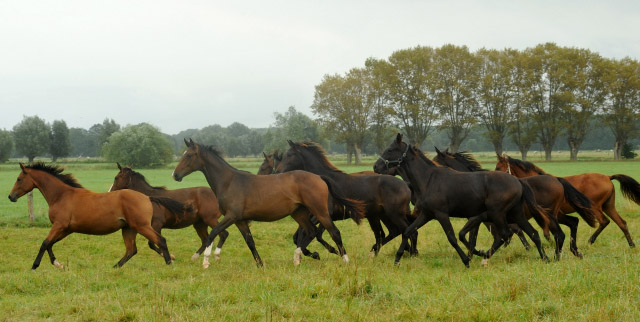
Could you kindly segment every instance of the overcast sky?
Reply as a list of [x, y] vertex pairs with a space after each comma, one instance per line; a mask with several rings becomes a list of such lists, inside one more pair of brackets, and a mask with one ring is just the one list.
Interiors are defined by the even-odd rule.
[[122, 125], [149, 122], [169, 134], [213, 124], [225, 126], [237, 121], [251, 127], [267, 127], [274, 122], [273, 112], [283, 113], [290, 105], [311, 116], [314, 88], [325, 74], [342, 74], [354, 67], [362, 67], [367, 57], [386, 58], [394, 51], [419, 45], [437, 47], [449, 43], [468, 46], [472, 51], [482, 47], [501, 49], [506, 47], [522, 49], [546, 42], [591, 49], [606, 57], [640, 59], [640, 1], [634, 1], [380, 1], [119, 1], [61, 1], [0, 0], [0, 129], [11, 129], [26, 116], [37, 115], [49, 122], [59, 119], [65, 120], [68, 126], [87, 128], [110, 117]]

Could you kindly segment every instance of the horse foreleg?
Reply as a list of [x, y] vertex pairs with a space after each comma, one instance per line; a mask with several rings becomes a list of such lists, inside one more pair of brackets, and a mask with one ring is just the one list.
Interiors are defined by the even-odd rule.
[[[210, 267], [209, 258], [213, 247], [212, 242], [217, 235], [221, 235], [221, 243], [222, 242], [223, 235], [225, 240], [229, 233], [225, 231], [230, 225], [234, 223], [236, 219], [233, 215], [227, 215], [218, 223], [213, 227], [207, 239], [206, 250], [205, 248], [203, 262], [202, 264], [204, 268]], [[220, 253], [221, 248], [216, 248], [214, 256], [218, 257]]]
[[[471, 218], [468, 220], [458, 234], [459, 239], [468, 250], [468, 256], [470, 261], [472, 255], [484, 256], [485, 254], [479, 251], [475, 248], [476, 244], [479, 227], [482, 222], [486, 220], [486, 215], [480, 215]], [[475, 237], [472, 241], [467, 241], [466, 236], [468, 232], [472, 232], [470, 238]]]
[[248, 222], [244, 220], [239, 220], [235, 224], [238, 228], [243, 236], [247, 245], [251, 251], [258, 267], [262, 267], [263, 265], [262, 261], [258, 253], [250, 230], [248, 224]]
[[137, 232], [133, 229], [126, 227], [122, 229], [122, 234], [126, 249], [126, 253], [118, 263], [113, 268], [121, 267], [123, 265], [132, 257], [137, 253], [136, 238]]
[[65, 226], [55, 223], [54, 223], [46, 239], [42, 243], [40, 249], [32, 266], [32, 271], [38, 268], [40, 264], [45, 251], [49, 251], [50, 258], [52, 258], [52, 264], [60, 268], [62, 264], [56, 265], [57, 261], [53, 255], [52, 251], [49, 250], [52, 245], [56, 242], [60, 240], [70, 233], [65, 232]]
[[171, 264], [171, 256], [168, 250], [167, 244], [166, 243], [166, 239], [150, 226], [144, 226], [142, 227], [133, 228], [139, 233], [145, 237], [150, 241], [154, 243], [159, 247], [167, 265]]
[[384, 233], [379, 217], [371, 215], [366, 217], [372, 230], [374, 234], [375, 239], [375, 243], [371, 249], [371, 257], [377, 256], [382, 245], [383, 235], [384, 237]]
[[566, 215], [559, 215], [558, 218], [558, 222], [569, 227], [570, 231], [570, 250], [575, 256], [579, 258], [583, 258], [583, 255], [579, 252], [576, 241], [577, 239], [577, 233], [579, 221], [578, 218]]
[[313, 258], [320, 259], [317, 253], [312, 254], [308, 255], [309, 252], [306, 248], [311, 241], [315, 238], [318, 238], [318, 234], [315, 226], [310, 220], [310, 215], [306, 209], [295, 211], [295, 212], [291, 214], [292, 218], [299, 224], [298, 233], [298, 237], [296, 245], [298, 246], [294, 253], [294, 265], [299, 265], [301, 260], [300, 253], [302, 253]]
[[412, 236], [417, 235], [417, 230], [425, 224], [434, 218], [430, 213], [428, 214], [423, 211], [419, 211], [419, 215], [405, 230], [402, 235], [402, 241], [400, 246], [397, 252], [394, 264], [399, 265], [404, 252], [407, 246], [409, 240]]

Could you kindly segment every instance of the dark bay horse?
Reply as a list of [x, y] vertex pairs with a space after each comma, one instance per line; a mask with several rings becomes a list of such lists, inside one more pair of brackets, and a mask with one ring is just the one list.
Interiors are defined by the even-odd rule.
[[[142, 193], [149, 196], [170, 198], [186, 204], [190, 204], [195, 208], [191, 214], [177, 216], [175, 212], [165, 211], [153, 216], [152, 227], [160, 233], [163, 228], [174, 229], [178, 229], [193, 226], [197, 233], [201, 241], [201, 246], [192, 257], [192, 260], [196, 260], [204, 250], [203, 268], [208, 268], [210, 264], [209, 259], [211, 253], [212, 247], [207, 247], [208, 231], [207, 226], [212, 228], [216, 226], [221, 215], [218, 205], [218, 200], [210, 187], [197, 187], [169, 190], [164, 187], [155, 187], [150, 185], [142, 174], [133, 170], [131, 167], [123, 167], [117, 162], [119, 173], [115, 176], [114, 181], [109, 191], [125, 189], [131, 189]], [[220, 233], [220, 239], [214, 253], [214, 260], [219, 260], [221, 249], [228, 235], [228, 231], [224, 230]]]
[[236, 225], [242, 234], [258, 266], [262, 266], [262, 261], [257, 251], [248, 225], [248, 221], [275, 221], [291, 215], [298, 224], [306, 230], [308, 237], [300, 243], [294, 253], [294, 264], [299, 264], [302, 251], [315, 236], [315, 227], [311, 221], [310, 214], [314, 215], [324, 228], [328, 230], [344, 261], [349, 262], [338, 228], [332, 223], [330, 211], [333, 207], [333, 203], [337, 203], [348, 209], [349, 217], [359, 218], [363, 217], [363, 206], [361, 202], [344, 198], [330, 179], [303, 171], [295, 171], [287, 173], [264, 176], [260, 176], [235, 169], [225, 161], [216, 149], [185, 140], [187, 148], [172, 175], [175, 180], [180, 181], [187, 175], [195, 171], [201, 171], [219, 200], [219, 207], [224, 216], [217, 226], [213, 228], [209, 235], [208, 241], [209, 245], [215, 236], [232, 224]]
[[498, 172], [460, 172], [444, 167], [438, 167], [417, 148], [402, 141], [402, 135], [398, 134], [394, 141], [388, 146], [374, 166], [374, 172], [385, 173], [394, 168], [405, 180], [410, 182], [417, 198], [416, 207], [420, 208], [420, 213], [404, 232], [402, 243], [397, 252], [395, 263], [399, 263], [409, 238], [419, 228], [432, 219], [438, 220], [444, 230], [449, 242], [456, 250], [465, 266], [469, 268], [469, 259], [459, 246], [449, 217], [471, 218], [466, 224], [472, 227], [485, 220], [493, 222], [500, 237], [494, 239], [494, 243], [484, 257], [489, 259], [509, 236], [508, 223], [517, 223], [534, 242], [542, 259], [548, 261], [537, 232], [530, 224], [524, 214], [524, 204], [541, 217], [543, 210], [536, 204], [530, 187], [512, 176]]
[[[374, 233], [376, 242], [371, 249], [372, 255], [377, 255], [381, 246], [392, 240], [403, 232], [408, 227], [410, 211], [409, 203], [411, 198], [411, 191], [402, 180], [392, 176], [375, 174], [347, 174], [337, 168], [328, 160], [324, 151], [318, 144], [311, 142], [293, 142], [288, 140], [290, 148], [278, 164], [276, 169], [277, 173], [299, 170], [307, 171], [315, 174], [332, 178], [343, 190], [347, 198], [363, 201], [366, 206], [365, 215]], [[338, 221], [349, 217], [344, 214], [343, 209], [338, 208], [333, 211], [332, 219]], [[416, 236], [412, 236], [411, 254], [415, 254]], [[385, 238], [381, 222], [388, 228], [389, 234]]]
[[32, 267], [34, 271], [40, 264], [43, 255], [47, 250], [52, 264], [58, 267], [64, 267], [56, 259], [52, 250], [53, 245], [73, 232], [94, 235], [106, 235], [121, 229], [126, 248], [125, 256], [115, 266], [121, 266], [137, 253], [135, 238], [139, 232], [151, 242], [158, 245], [167, 264], [171, 264], [171, 258], [165, 240], [151, 225], [153, 214], [153, 198], [132, 190], [126, 190], [104, 193], [96, 193], [83, 188], [71, 174], [63, 174], [63, 169], [55, 166], [38, 163], [26, 166], [20, 163], [21, 171], [8, 197], [13, 203], [20, 197], [36, 188], [41, 191], [49, 206], [49, 218], [52, 224], [49, 234], [43, 242]]
[[[595, 217], [599, 224], [598, 228], [589, 239], [589, 243], [594, 243], [597, 237], [610, 222], [604, 215], [605, 214], [611, 218], [620, 228], [623, 232], [627, 240], [630, 247], [636, 247], [629, 233], [626, 221], [619, 215], [615, 206], [615, 188], [611, 180], [619, 180], [623, 196], [640, 205], [640, 185], [637, 181], [630, 177], [622, 174], [617, 174], [610, 176], [597, 173], [586, 173], [578, 175], [563, 177], [577, 189], [590, 199], [594, 211]], [[512, 158], [507, 156], [498, 156], [498, 161], [496, 165], [496, 170], [506, 172], [518, 177], [527, 177], [547, 174], [545, 171], [530, 162]], [[564, 213], [570, 213], [574, 211], [572, 207], [569, 203], [563, 203], [561, 210]]]
[[[547, 235], [550, 228], [556, 240], [556, 259], [559, 259], [563, 244], [564, 238], [564, 234], [560, 228], [556, 225], [556, 221], [569, 227], [571, 232], [570, 250], [577, 257], [582, 258], [582, 254], [578, 251], [576, 241], [577, 237], [578, 219], [574, 217], [569, 216], [561, 211], [563, 203], [568, 202], [590, 226], [595, 226], [596, 221], [595, 216], [591, 208], [591, 203], [589, 199], [574, 187], [566, 179], [545, 175], [521, 178], [530, 185], [537, 203], [547, 210], [546, 216], [554, 220], [550, 220], [550, 225], [542, 227]], [[459, 171], [465, 171], [469, 172], [478, 171], [486, 171], [471, 154], [463, 152], [451, 153], [447, 151], [441, 152], [436, 148], [437, 156], [433, 159], [440, 163]], [[477, 230], [472, 232], [471, 243], [474, 246]], [[528, 218], [532, 218], [528, 208], [526, 212]], [[521, 239], [525, 242], [522, 235]]]

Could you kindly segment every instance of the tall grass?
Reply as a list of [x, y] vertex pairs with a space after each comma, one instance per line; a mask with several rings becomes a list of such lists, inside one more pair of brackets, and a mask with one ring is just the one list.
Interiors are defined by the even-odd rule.
[[[0, 202], [0, 320], [219, 320], [437, 320], [474, 321], [497, 320], [555, 320], [627, 321], [640, 319], [639, 250], [629, 248], [622, 233], [612, 221], [592, 246], [586, 242], [594, 230], [581, 222], [578, 235], [578, 245], [585, 257], [582, 261], [569, 253], [567, 244], [561, 261], [547, 264], [540, 261], [535, 250], [526, 252], [517, 239], [497, 253], [484, 268], [476, 257], [467, 270], [447, 241], [439, 224], [431, 222], [419, 231], [419, 254], [416, 258], [405, 257], [400, 266], [393, 266], [393, 257], [399, 245], [399, 239], [383, 247], [378, 258], [369, 258], [369, 250], [375, 239], [367, 223], [356, 226], [352, 221], [337, 222], [352, 262], [345, 265], [337, 256], [329, 254], [315, 241], [309, 248], [320, 252], [321, 260], [304, 259], [300, 266], [294, 268], [291, 236], [297, 226], [291, 218], [271, 223], [253, 222], [251, 227], [257, 248], [266, 264], [264, 268], [257, 268], [239, 232], [232, 226], [220, 260], [205, 271], [199, 261], [193, 262], [189, 259], [200, 243], [192, 228], [163, 231], [170, 250], [177, 258], [173, 265], [167, 267], [161, 257], [147, 248], [145, 239], [138, 237], [138, 253], [121, 269], [111, 268], [125, 252], [121, 236], [117, 233], [105, 236], [72, 235], [55, 245], [54, 251], [66, 269], [60, 270], [49, 264], [46, 254], [40, 269], [34, 272], [29, 269], [48, 230], [47, 206], [40, 193], [35, 191], [36, 225], [28, 223], [25, 197], [16, 203]], [[538, 164], [547, 171], [559, 175], [569, 175], [583, 172], [624, 173], [640, 180], [639, 162], [554, 162]], [[68, 168], [86, 188], [96, 191], [107, 191], [117, 171], [115, 165], [103, 164], [99, 166], [70, 164]], [[179, 184], [170, 178], [171, 169], [140, 170], [151, 184], [175, 188], [207, 184], [202, 174], [194, 173]], [[617, 206], [637, 243], [640, 239], [640, 218], [637, 206], [618, 196]], [[0, 181], [7, 195], [19, 171], [17, 164], [0, 165]], [[254, 174], [261, 160], [231, 160]], [[345, 167], [338, 161], [338, 166], [348, 172], [369, 170], [375, 158], [369, 158], [366, 165]], [[490, 244], [489, 234], [482, 229], [480, 247], [487, 248]], [[483, 158], [486, 169], [495, 166], [494, 159]], [[454, 227], [459, 230], [465, 221], [454, 218]], [[549, 256], [553, 250], [553, 242], [544, 241]]]

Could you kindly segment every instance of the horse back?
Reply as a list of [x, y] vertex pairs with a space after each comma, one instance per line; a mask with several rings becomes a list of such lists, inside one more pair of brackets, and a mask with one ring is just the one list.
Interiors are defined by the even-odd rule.
[[[608, 175], [597, 173], [585, 173], [578, 175], [563, 177], [565, 179], [592, 201], [594, 207], [601, 207], [603, 203], [607, 201], [615, 192], [615, 188]], [[562, 210], [565, 210], [564, 205]]]

